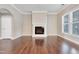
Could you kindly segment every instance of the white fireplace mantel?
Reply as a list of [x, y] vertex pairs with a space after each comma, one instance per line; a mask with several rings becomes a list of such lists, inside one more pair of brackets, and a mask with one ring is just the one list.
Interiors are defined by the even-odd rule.
[[[47, 12], [45, 13], [46, 12], [42, 13], [44, 12], [38, 13], [40, 12], [36, 12], [34, 13], [33, 11], [32, 16], [32, 37], [46, 37], [47, 35]], [[35, 34], [35, 26], [40, 26], [44, 27], [44, 34]]]

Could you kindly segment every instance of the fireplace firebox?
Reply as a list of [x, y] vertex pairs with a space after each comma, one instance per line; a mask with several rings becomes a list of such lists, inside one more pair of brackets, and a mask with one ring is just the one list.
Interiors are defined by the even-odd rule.
[[36, 26], [35, 29], [35, 34], [44, 34], [44, 27], [38, 26]]

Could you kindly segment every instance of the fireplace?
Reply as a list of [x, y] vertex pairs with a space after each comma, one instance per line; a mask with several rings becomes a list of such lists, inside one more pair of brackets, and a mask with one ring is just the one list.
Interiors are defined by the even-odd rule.
[[35, 29], [35, 34], [44, 34], [44, 27], [38, 26], [36, 26]]

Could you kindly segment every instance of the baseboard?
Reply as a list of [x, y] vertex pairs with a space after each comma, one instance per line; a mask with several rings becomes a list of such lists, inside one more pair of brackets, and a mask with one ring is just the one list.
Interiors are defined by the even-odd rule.
[[49, 34], [46, 36], [57, 36], [57, 34]]
[[[47, 35], [50, 36], [58, 36], [65, 39], [74, 43], [78, 45], [79, 45], [79, 42], [75, 40], [70, 39], [66, 37], [56, 34], [51, 34], [53, 35]], [[10, 37], [11, 41], [12, 40], [16, 39], [22, 36], [33, 36], [30, 34], [21, 34], [23, 35], [19, 35], [15, 37]], [[0, 39], [6, 39], [1, 37], [0, 37]], [[48, 36], [43, 36], [46, 37]], [[40, 37], [41, 37], [41, 36], [40, 35]]]
[[[53, 36], [57, 36], [57, 34], [50, 34], [46, 36], [32, 36], [32, 34], [21, 34], [23, 35], [19, 35], [15, 37], [10, 37], [11, 40], [14, 40], [23, 36], [27, 36], [38, 37], [42, 37]], [[0, 39], [5, 39], [1, 37]]]
[[[65, 39], [66, 40], [67, 40], [76, 44], [79, 45], [79, 42], [78, 41], [67, 38], [67, 37], [56, 34], [52, 34], [54, 35], [47, 35], [50, 36], [58, 36]], [[22, 36], [33, 36], [30, 34], [23, 34], [21, 35], [20, 35], [16, 37], [15, 38], [11, 37], [12, 41], [14, 39], [16, 39]], [[48, 36], [44, 36], [42, 37], [46, 37]], [[2, 39], [4, 38], [0, 38], [1, 39]], [[35, 37], [35, 36], [34, 35], [34, 37]], [[38, 35], [38, 37], [39, 37], [39, 36]], [[41, 36], [40, 35], [40, 37], [41, 37]]]
[[14, 38], [12, 39], [16, 39], [22, 36], [23, 35], [19, 35]]
[[30, 34], [23, 34], [18, 36], [17, 36], [14, 38], [11, 39], [16, 39], [23, 36], [33, 36]]
[[60, 36], [62, 35], [56, 35], [58, 36], [65, 39], [66, 40], [67, 40], [76, 44], [79, 45], [79, 41], [73, 40], [66, 37]]
[[46, 37], [48, 36], [44, 36], [40, 35], [42, 36], [38, 35], [36, 36], [31, 36], [34, 37]]
[[22, 34], [22, 36], [32, 36], [32, 34]]
[[0, 40], [5, 39], [9, 39], [13, 40], [13, 37], [6, 38], [0, 37]]

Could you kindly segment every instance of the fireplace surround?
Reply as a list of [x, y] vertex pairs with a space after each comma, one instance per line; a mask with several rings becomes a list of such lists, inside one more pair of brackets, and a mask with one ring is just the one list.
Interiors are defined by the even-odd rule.
[[32, 37], [47, 37], [47, 12], [43, 11], [36, 11], [38, 12], [32, 11]]
[[44, 34], [44, 27], [40, 26], [36, 26], [35, 29], [35, 34]]

